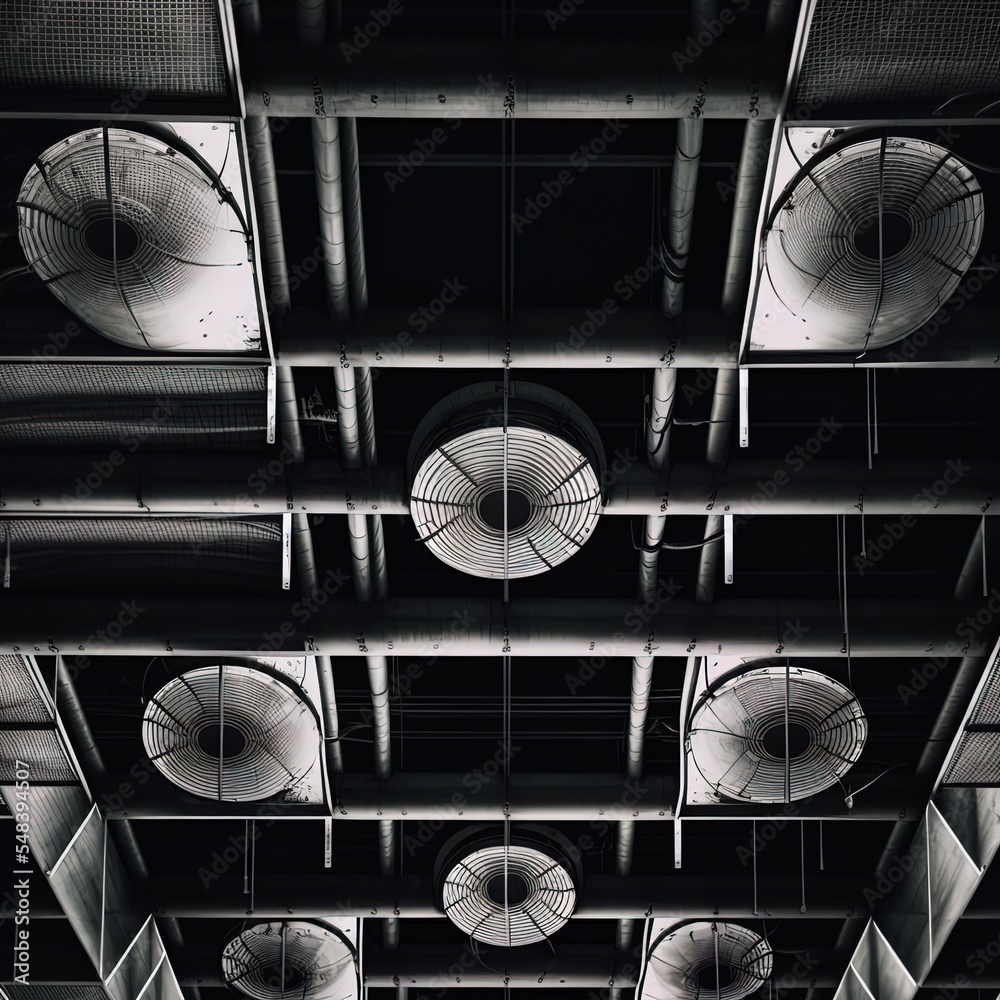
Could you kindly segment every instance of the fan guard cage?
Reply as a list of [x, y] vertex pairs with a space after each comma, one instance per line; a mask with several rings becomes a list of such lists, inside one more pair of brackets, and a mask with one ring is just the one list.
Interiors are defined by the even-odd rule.
[[[923, 326], [951, 296], [979, 250], [984, 224], [983, 193], [973, 173], [946, 149], [923, 140], [895, 137], [886, 139], [883, 162], [881, 138], [826, 149], [809, 161], [790, 183], [772, 210], [765, 236], [764, 257], [770, 282], [782, 303], [800, 320], [802, 336], [809, 339], [808, 349], [859, 351], [891, 344]], [[885, 256], [880, 264], [878, 252], [880, 189]]]
[[[228, 986], [256, 1000], [342, 1000], [345, 996], [356, 997], [356, 950], [338, 929], [319, 921], [262, 922], [244, 929], [226, 944], [222, 957], [223, 977]], [[344, 976], [352, 968], [351, 989], [345, 993]]]
[[772, 953], [766, 940], [743, 926], [730, 923], [694, 922], [670, 929], [659, 936], [650, 950], [639, 1000], [668, 997], [687, 998], [695, 1000], [739, 1000], [752, 994], [766, 983], [772, 973]]
[[867, 722], [856, 696], [842, 684], [819, 672], [796, 667], [782, 666], [754, 668], [719, 683], [702, 697], [690, 716], [688, 745], [695, 766], [717, 795], [748, 802], [777, 803], [786, 802], [785, 731], [786, 681], [787, 685], [789, 731], [800, 744], [799, 753], [793, 747], [788, 766], [788, 799], [794, 801], [814, 795], [835, 784], [861, 756], [867, 736]]
[[[601, 511], [604, 451], [595, 427], [575, 403], [541, 385], [512, 382], [507, 406], [505, 435], [503, 389], [487, 382], [454, 393], [432, 409], [416, 430], [408, 461], [411, 478], [410, 510], [420, 537], [435, 556], [451, 566], [475, 577], [513, 579], [541, 574], [570, 558], [591, 536]], [[507, 500], [507, 543], [505, 560], [503, 511], [505, 455]]]
[[223, 665], [199, 667], [168, 681], [147, 703], [142, 724], [142, 740], [151, 762], [170, 781], [194, 795], [222, 801], [249, 801], [269, 798], [297, 784], [315, 764], [319, 750], [321, 732], [317, 715], [306, 695], [287, 678], [258, 667]]
[[242, 301], [242, 270], [249, 267], [246, 227], [230, 203], [219, 197], [212, 178], [196, 162], [159, 138], [132, 130], [109, 128], [79, 132], [46, 149], [27, 173], [18, 197], [20, 243], [30, 265], [58, 299], [98, 332], [116, 343], [141, 349], [245, 351], [257, 347], [240, 316], [213, 317], [212, 303]]
[[521, 947], [546, 940], [564, 926], [575, 910], [579, 871], [562, 850], [563, 839], [552, 830], [544, 837], [527, 827], [512, 832], [509, 844], [505, 845], [503, 837], [459, 837], [464, 846], [456, 852], [446, 848], [437, 867], [444, 912], [455, 925], [479, 942], [501, 947]]

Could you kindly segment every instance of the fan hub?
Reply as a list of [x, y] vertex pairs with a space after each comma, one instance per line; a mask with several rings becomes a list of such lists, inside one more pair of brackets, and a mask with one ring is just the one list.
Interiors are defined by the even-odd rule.
[[199, 731], [197, 739], [199, 745], [206, 754], [214, 758], [230, 759], [238, 756], [244, 752], [247, 746], [247, 740], [239, 728], [226, 724], [219, 726], [210, 724]]
[[[517, 530], [529, 521], [532, 511], [532, 505], [527, 495], [519, 490], [510, 489], [506, 491], [507, 521], [507, 531]], [[499, 531], [504, 531], [504, 490], [493, 491], [483, 496], [479, 503], [479, 512], [484, 521], [492, 528]]]
[[89, 251], [102, 260], [109, 262], [123, 262], [134, 256], [138, 250], [140, 243], [139, 234], [129, 222], [117, 216], [113, 218], [108, 215], [95, 218], [86, 226], [83, 232], [84, 241]]
[[522, 905], [530, 894], [530, 886], [526, 880], [521, 874], [514, 872], [509, 872], [506, 879], [506, 900], [505, 896], [505, 880], [502, 874], [494, 875], [487, 883], [485, 889], [487, 896], [495, 903], [499, 905], [516, 906]]
[[912, 228], [909, 220], [904, 214], [893, 212], [883, 212], [881, 216], [881, 254], [880, 249], [879, 216], [872, 216], [858, 224], [853, 233], [853, 244], [858, 253], [867, 259], [876, 261], [888, 259], [902, 252], [908, 245], [912, 236]]
[[[761, 743], [765, 752], [774, 759], [784, 760], [786, 756], [786, 728], [784, 724], [778, 724], [766, 730], [761, 738]], [[799, 757], [807, 751], [811, 743], [811, 735], [808, 728], [800, 724], [792, 722], [788, 724], [787, 755], [791, 760]]]

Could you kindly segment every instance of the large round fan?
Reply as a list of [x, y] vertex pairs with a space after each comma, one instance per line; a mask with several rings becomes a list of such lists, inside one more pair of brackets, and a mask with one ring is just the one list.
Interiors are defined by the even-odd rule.
[[259, 923], [244, 929], [226, 944], [222, 958], [223, 977], [227, 985], [256, 1000], [341, 1000], [346, 997], [357, 997], [356, 951], [339, 930], [320, 921], [292, 921]]
[[218, 800], [243, 801], [264, 799], [294, 786], [315, 765], [320, 745], [319, 717], [303, 692], [291, 680], [259, 668], [231, 665], [199, 667], [172, 679], [149, 700], [144, 713], [142, 731], [144, 745], [151, 762], [172, 782], [195, 795]]
[[42, 153], [25, 177], [18, 199], [20, 241], [29, 263], [57, 298], [95, 330], [117, 343], [139, 349], [246, 351], [247, 324], [232, 303], [243, 301], [244, 272], [249, 270], [246, 227], [227, 191], [201, 165], [160, 138], [121, 128], [96, 128], [70, 136]]
[[639, 996], [641, 1000], [659, 1000], [666, 997], [699, 1000], [739, 1000], [753, 993], [766, 983], [772, 972], [772, 955], [767, 941], [747, 928], [731, 923], [692, 922], [672, 928], [659, 936], [650, 950]]
[[717, 794], [745, 801], [775, 803], [806, 798], [832, 786], [860, 758], [867, 736], [867, 722], [858, 700], [850, 690], [832, 678], [812, 670], [781, 666], [753, 668], [722, 682], [699, 699], [689, 723], [689, 746], [696, 768]]
[[765, 236], [764, 257], [770, 281], [782, 302], [797, 318], [804, 349], [861, 351], [889, 344], [920, 328], [949, 299], [978, 251], [983, 231], [983, 195], [974, 174], [946, 149], [920, 139], [894, 137], [872, 139], [819, 153], [800, 170], [773, 208]]
[[522, 827], [515, 829], [506, 845], [502, 836], [460, 835], [462, 846], [457, 850], [446, 847], [437, 866], [444, 912], [462, 931], [481, 942], [503, 947], [531, 945], [549, 938], [569, 920], [575, 908], [579, 873], [562, 848], [562, 839], [551, 830]]
[[540, 385], [513, 382], [505, 409], [502, 385], [484, 382], [454, 393], [433, 409], [417, 428], [410, 451], [411, 513], [421, 538], [439, 559], [470, 575], [493, 578], [518, 578], [540, 574], [571, 557], [590, 538], [599, 518], [604, 451], [594, 425], [570, 400]]

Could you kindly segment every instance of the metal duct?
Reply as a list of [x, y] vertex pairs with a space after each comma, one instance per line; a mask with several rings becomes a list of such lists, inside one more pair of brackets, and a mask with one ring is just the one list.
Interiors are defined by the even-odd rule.
[[166, 141], [132, 130], [105, 128], [76, 133], [45, 151], [28, 172], [18, 196], [20, 242], [29, 263], [58, 300], [105, 337], [124, 346], [141, 349], [234, 352], [260, 346], [246, 341], [249, 309], [257, 310], [243, 287], [243, 268], [247, 268], [249, 237], [245, 221], [229, 199], [220, 198], [218, 178]]
[[976, 255], [983, 233], [983, 195], [971, 170], [941, 146], [912, 138], [892, 137], [830, 147], [815, 156], [797, 173], [772, 208], [765, 232], [763, 250], [768, 278], [781, 301], [800, 322], [801, 349], [858, 351], [885, 346], [920, 328], [949, 299]]
[[250, 801], [264, 799], [296, 786], [316, 763], [320, 745], [319, 718], [306, 696], [288, 677], [256, 667], [221, 665], [193, 669], [171, 680], [149, 700], [143, 715], [142, 738], [149, 760], [170, 781], [194, 795], [224, 801]]
[[358, 997], [357, 955], [353, 946], [337, 928], [322, 921], [290, 921], [257, 923], [243, 929], [225, 945], [222, 957], [223, 979], [230, 988], [256, 1000], [347, 1000]]
[[[470, 836], [467, 831], [447, 844], [437, 864], [444, 914], [463, 931], [480, 942], [502, 947], [519, 947], [547, 940], [570, 919], [576, 904], [580, 872], [564, 852], [564, 839], [553, 830], [540, 827], [519, 827], [512, 830], [506, 844], [504, 835], [484, 837], [482, 831]], [[463, 841], [461, 849], [454, 850], [455, 839]]]
[[659, 936], [648, 953], [647, 965], [637, 993], [638, 1000], [657, 1000], [664, 997], [687, 998], [694, 1000], [738, 1000], [751, 995], [764, 986], [772, 973], [772, 953], [767, 941], [754, 932], [738, 924], [711, 922], [694, 922], [672, 928]]
[[540, 574], [568, 559], [587, 541], [596, 526], [602, 504], [601, 485], [605, 454], [595, 427], [573, 402], [545, 387], [529, 383], [511, 383], [509, 400], [504, 401], [503, 388], [492, 382], [473, 385], [450, 395], [430, 411], [415, 431], [408, 458], [411, 491], [410, 510], [421, 540], [445, 563], [473, 576], [512, 579]]
[[782, 665], [751, 669], [721, 680], [702, 696], [692, 713], [688, 729], [690, 751], [694, 764], [717, 795], [750, 802], [779, 803], [811, 797], [836, 783], [859, 759], [867, 737], [867, 721], [855, 694], [833, 679], [813, 670]]

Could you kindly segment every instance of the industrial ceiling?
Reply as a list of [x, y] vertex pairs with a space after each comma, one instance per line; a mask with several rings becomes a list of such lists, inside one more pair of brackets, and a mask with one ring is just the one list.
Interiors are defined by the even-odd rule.
[[1000, 171], [1000, 5], [993, 0], [691, 0], [339, 3], [332, 0], [13, 0], [0, 5], [0, 825], [11, 872], [0, 882], [0, 996], [15, 1000], [282, 1000], [490, 1000], [557, 990], [569, 1000], [924, 1000], [1000, 998], [1000, 618], [1000, 457], [995, 449]]

